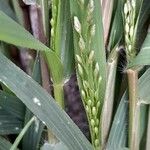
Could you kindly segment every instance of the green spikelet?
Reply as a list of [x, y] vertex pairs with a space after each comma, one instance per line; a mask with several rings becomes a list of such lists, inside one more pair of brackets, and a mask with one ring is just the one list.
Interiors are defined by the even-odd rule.
[[126, 0], [125, 4], [124, 5], [124, 23], [125, 39], [125, 44], [127, 56], [128, 61], [129, 61], [133, 58], [135, 57], [136, 53], [136, 52], [133, 45], [134, 45], [134, 41], [135, 25], [135, 0]]
[[[86, 8], [87, 16], [86, 14], [87, 29], [83, 29], [82, 26], [83, 25], [81, 20], [76, 16], [74, 16], [74, 30], [77, 34], [78, 35], [78, 39], [77, 44], [78, 42], [79, 53], [76, 54], [76, 65], [79, 83], [81, 94], [82, 99], [86, 112], [87, 115], [90, 128], [91, 136], [92, 143], [96, 150], [100, 147], [100, 139], [99, 141], [100, 134], [99, 125], [100, 127], [100, 122], [99, 118], [100, 114], [100, 108], [101, 102], [99, 99], [100, 90], [100, 86], [102, 79], [100, 75], [100, 68], [98, 63], [95, 58], [95, 53], [93, 49], [91, 47], [91, 43], [95, 34], [96, 30], [96, 26], [93, 20], [93, 14], [95, 6], [94, 5], [94, 0], [89, 0], [87, 5], [83, 6], [82, 5], [82, 9], [84, 6]], [[77, 2], [83, 5], [85, 4], [80, 2], [82, 1], [77, 0], [79, 1]]]

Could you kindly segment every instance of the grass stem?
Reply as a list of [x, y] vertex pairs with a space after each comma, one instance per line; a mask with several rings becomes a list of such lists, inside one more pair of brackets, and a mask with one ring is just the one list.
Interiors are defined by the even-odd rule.
[[64, 109], [65, 105], [64, 107], [64, 94], [63, 85], [59, 84], [54, 84], [54, 97], [59, 105]]
[[138, 88], [138, 74], [136, 70], [128, 69], [127, 72], [128, 79], [129, 95], [129, 146], [130, 150], [139, 150], [139, 121], [140, 107], [137, 102]]

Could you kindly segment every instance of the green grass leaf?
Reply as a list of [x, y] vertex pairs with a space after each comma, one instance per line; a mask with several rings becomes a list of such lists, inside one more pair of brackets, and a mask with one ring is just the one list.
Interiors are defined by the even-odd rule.
[[139, 95], [139, 103], [146, 104], [150, 104], [150, 91], [149, 93], [150, 85], [150, 78], [149, 73], [150, 75], [150, 69], [149, 69], [145, 72], [147, 73], [144, 73], [140, 79], [141, 83], [140, 85], [139, 83], [139, 90], [140, 88]]
[[149, 32], [142, 46], [141, 50], [138, 55], [134, 58], [128, 66], [128, 68], [132, 68], [138, 66], [150, 65], [150, 32]]
[[61, 142], [58, 143], [54, 145], [55, 144], [51, 144], [45, 143], [41, 148], [41, 150], [68, 150], [68, 148]]
[[116, 7], [115, 5], [113, 6], [117, 8], [114, 10], [114, 16], [112, 21], [112, 25], [110, 29], [110, 33], [108, 45], [108, 50], [109, 52], [112, 51], [113, 48], [119, 43], [122, 38], [123, 34], [123, 21], [122, 14], [123, 4], [123, 0], [117, 0], [119, 1], [114, 1], [117, 5]]
[[115, 86], [116, 78], [117, 66], [119, 54], [119, 50], [118, 49], [120, 48], [116, 47], [118, 48], [114, 48], [114, 50], [112, 50], [110, 55], [107, 61], [107, 82], [105, 95], [104, 104], [102, 110], [101, 125], [102, 130], [101, 132], [102, 142], [104, 145], [106, 141], [109, 134], [109, 132], [111, 124], [113, 114], [114, 104], [115, 91], [116, 85]]
[[37, 50], [50, 51], [48, 47], [47, 47], [43, 44], [37, 40], [27, 31], [20, 25], [10, 18], [5, 14], [1, 11], [0, 12], [0, 40], [11, 44], [19, 46], [33, 49]]
[[13, 19], [16, 20], [16, 17], [14, 12], [13, 9], [12, 10], [10, 3], [9, 5], [9, 0], [0, 0], [0, 10], [4, 12]]
[[150, 5], [149, 0], [136, 0], [136, 16], [137, 14], [136, 28], [134, 40], [135, 40], [134, 43], [135, 41], [134, 46], [134, 48], [139, 51], [147, 33], [147, 28], [149, 24], [149, 20], [148, 22], [150, 15]]
[[[128, 114], [128, 96], [127, 92], [125, 92], [118, 107], [113, 123], [111, 128], [109, 136], [107, 145], [108, 149], [109, 150], [115, 150], [119, 148], [120, 147], [124, 147], [126, 146], [127, 138], [127, 132]], [[150, 104], [150, 91], [149, 93], [150, 85], [150, 78], [149, 73], [150, 75], [150, 69], [148, 69], [141, 77], [139, 80], [138, 86], [139, 90], [138, 97], [139, 97], [138, 102], [140, 104]], [[145, 108], [143, 108], [143, 112], [141, 112], [141, 117], [145, 117]], [[141, 141], [143, 137], [142, 137], [144, 130], [142, 129], [143, 127], [141, 127], [141, 130], [143, 130], [140, 134], [140, 141]], [[142, 126], [146, 126], [145, 125], [141, 123]], [[142, 122], [142, 119], [141, 120]]]
[[14, 116], [18, 118], [18, 119], [23, 121], [24, 119], [25, 111], [25, 107], [23, 103], [15, 96], [11, 94], [0, 90], [0, 106], [5, 110]]
[[[10, 149], [12, 145], [9, 141], [4, 138], [0, 136], [0, 149], [3, 150], [9, 150]], [[17, 148], [17, 150], [18, 150], [18, 149]]]
[[127, 138], [126, 129], [127, 131], [127, 121], [128, 117], [127, 119], [128, 105], [128, 100], [127, 102], [128, 98], [127, 94], [126, 92], [123, 96], [121, 101], [119, 105], [114, 119], [113, 122], [110, 132], [107, 145], [108, 150], [115, 150], [119, 148], [120, 147], [125, 147], [125, 145]]
[[61, 60], [62, 63], [64, 67], [64, 77], [65, 79], [70, 77], [71, 74], [74, 70], [74, 54], [73, 37], [73, 33], [71, 21], [70, 14], [70, 2], [67, 0], [62, 1], [60, 0], [58, 4], [58, 14], [57, 18], [56, 33], [54, 39], [55, 48], [54, 50]]
[[79, 129], [72, 121], [64, 111], [59, 107], [51, 96], [44, 90], [33, 80], [28, 76], [20, 69], [17, 67], [11, 62], [1, 53], [0, 54], [0, 71], [1, 69], [0, 76], [0, 81], [2, 82], [14, 92], [18, 98], [20, 98], [23, 103], [42, 121], [46, 124], [48, 128], [52, 130], [57, 137], [70, 149], [68, 150], [76, 150], [78, 149], [91, 150], [92, 148], [91, 144], [88, 141]]
[[[40, 121], [41, 120], [36, 119], [34, 124], [31, 125], [28, 129], [26, 133], [23, 138], [22, 146], [23, 148], [21, 149], [25, 150], [29, 149], [31, 150], [35, 150], [38, 146], [39, 148], [40, 138], [41, 140], [41, 135], [45, 125]], [[33, 79], [40, 84], [41, 84], [41, 72], [39, 53], [38, 53], [36, 57], [33, 69], [32, 76]], [[27, 107], [26, 111], [24, 123], [25, 126], [32, 117], [33, 117], [33, 114]]]
[[12, 44], [17, 46], [24, 47], [37, 50], [45, 51], [47, 59], [48, 59], [48, 63], [50, 67], [51, 71], [51, 74], [55, 83], [59, 83], [63, 80], [62, 77], [63, 71], [63, 67], [60, 60], [56, 54], [50, 49], [46, 46], [36, 39], [27, 31], [20, 25], [14, 21], [6, 15], [1, 11], [0, 12], [0, 41], [4, 41], [4, 42]]
[[12, 115], [8, 112], [2, 108], [0, 111], [0, 135], [16, 134], [18, 134], [21, 130], [23, 126], [23, 121], [20, 120], [16, 117]]
[[102, 2], [102, 7], [103, 21], [104, 35], [104, 39], [105, 45], [108, 39], [109, 33], [111, 22], [112, 14], [113, 10], [114, 0], [102, 0], [101, 4]]

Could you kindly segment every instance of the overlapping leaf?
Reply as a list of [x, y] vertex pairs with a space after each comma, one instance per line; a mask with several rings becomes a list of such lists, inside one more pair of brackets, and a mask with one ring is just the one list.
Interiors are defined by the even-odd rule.
[[63, 68], [60, 60], [54, 52], [39, 41], [36, 39], [27, 31], [25, 29], [10, 18], [1, 11], [0, 12], [0, 41], [2, 41], [18, 46], [29, 48], [37, 50], [45, 51], [45, 52], [50, 59], [48, 60], [50, 67], [52, 76], [54, 81], [59, 82], [63, 81], [62, 80]]
[[141, 50], [137, 56], [132, 60], [128, 67], [130, 68], [139, 66], [150, 65], [150, 34], [149, 32], [142, 46]]
[[91, 150], [92, 148], [91, 144], [88, 141], [77, 127], [68, 116], [56, 103], [53, 98], [34, 81], [21, 70], [12, 63], [1, 53], [0, 54], [0, 71], [1, 69], [0, 76], [0, 81], [4, 83], [8, 87], [15, 93], [17, 97], [19, 97], [22, 101], [38, 118], [46, 124], [48, 128], [52, 130], [57, 137], [71, 150], [81, 149], [86, 150]]
[[[9, 150], [11, 148], [12, 144], [4, 138], [2, 137], [0, 137], [0, 149], [3, 150]], [[17, 150], [18, 150], [18, 149], [17, 148]]]
[[17, 97], [9, 93], [3, 92], [5, 91], [0, 91], [0, 106], [5, 110], [15, 117], [16, 117], [21, 120], [23, 121], [24, 119], [25, 111], [25, 107], [23, 103], [21, 102], [20, 101]]
[[[30, 126], [23, 138], [23, 148], [21, 149], [26, 150], [26, 149], [35, 150], [38, 146], [39, 148], [40, 138], [41, 140], [41, 135], [45, 125], [40, 121], [41, 120], [36, 119], [35, 123]], [[41, 70], [39, 58], [39, 57], [38, 53], [34, 64], [34, 66], [32, 76], [32, 78], [40, 84], [41, 84]], [[25, 116], [24, 124], [25, 126], [27, 122], [28, 124], [28, 121], [32, 118], [34, 114], [27, 108], [26, 111]]]
[[[108, 150], [115, 150], [119, 148], [120, 147], [125, 147], [126, 145], [127, 140], [127, 136], [126, 131], [127, 133], [128, 114], [128, 96], [127, 91], [123, 96], [121, 100], [120, 104], [117, 110], [113, 123], [110, 133], [107, 146]], [[139, 103], [149, 104], [150, 102], [150, 91], [149, 93], [150, 85], [150, 78], [149, 73], [150, 75], [150, 69], [148, 69], [142, 76], [139, 80], [139, 84], [138, 85], [139, 89], [139, 93], [138, 97], [139, 97], [138, 103], [141, 104]], [[140, 135], [140, 139], [142, 139], [142, 135]], [[145, 116], [143, 111], [142, 115]], [[142, 132], [141, 134], [143, 134]]]

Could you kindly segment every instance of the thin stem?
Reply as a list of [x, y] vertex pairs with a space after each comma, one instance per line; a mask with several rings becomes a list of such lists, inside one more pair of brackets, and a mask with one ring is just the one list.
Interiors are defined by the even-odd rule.
[[128, 79], [129, 95], [129, 146], [130, 150], [139, 150], [139, 117], [140, 111], [139, 109], [140, 107], [137, 102], [137, 96], [138, 88], [137, 90], [138, 84], [138, 74], [136, 70], [128, 69], [127, 72]]
[[[51, 27], [52, 25], [51, 32], [51, 46], [55, 52], [57, 55], [58, 53], [59, 58], [61, 57], [60, 54], [62, 44], [60, 40], [61, 32], [60, 28], [60, 24], [61, 18], [60, 20], [61, 11], [61, 7], [62, 5], [60, 0], [54, 0], [56, 1], [52, 1], [52, 14]], [[54, 90], [54, 97], [58, 104], [64, 109], [65, 105], [64, 107], [64, 96], [63, 83], [60, 82], [62, 81], [57, 82], [57, 84], [54, 80], [53, 84]]]
[[10, 149], [11, 150], [16, 150], [18, 145], [26, 132], [27, 132], [28, 129], [32, 124], [35, 120], [36, 118], [37, 117], [33, 116], [28, 123], [27, 123], [18, 136]]
[[54, 97], [58, 104], [64, 109], [65, 105], [64, 107], [64, 95], [63, 84], [54, 84]]

